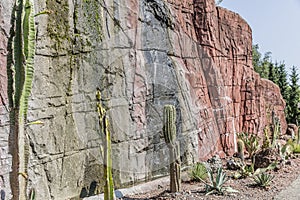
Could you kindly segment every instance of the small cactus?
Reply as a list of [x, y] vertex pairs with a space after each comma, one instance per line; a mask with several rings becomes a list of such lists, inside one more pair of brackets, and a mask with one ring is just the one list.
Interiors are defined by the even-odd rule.
[[264, 128], [264, 133], [263, 144], [262, 148], [265, 149], [271, 147], [271, 144], [269, 136], [270, 128], [268, 125]]
[[278, 138], [280, 133], [281, 127], [280, 121], [277, 116], [276, 117], [274, 112], [272, 112], [273, 129], [272, 136], [272, 147], [274, 148], [276, 144], [276, 142]]
[[244, 148], [244, 142], [240, 139], [238, 139], [237, 142], [238, 154], [242, 162], [244, 162], [244, 150], [245, 146]]
[[176, 140], [176, 110], [174, 106], [172, 105], [165, 105], [164, 107], [163, 122], [163, 130], [164, 138], [169, 149], [170, 159], [170, 188], [171, 192], [179, 192], [181, 189], [181, 170], [180, 153], [180, 149], [179, 144]]

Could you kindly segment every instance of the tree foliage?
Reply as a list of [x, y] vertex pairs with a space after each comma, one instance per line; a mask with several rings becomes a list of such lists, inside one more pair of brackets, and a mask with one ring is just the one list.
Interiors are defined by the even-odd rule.
[[300, 95], [299, 76], [295, 66], [293, 66], [288, 82], [288, 76], [286, 66], [283, 61], [280, 63], [276, 62], [274, 63], [271, 58], [271, 52], [265, 53], [263, 59], [261, 54], [259, 51], [259, 46], [257, 45], [253, 45], [252, 52], [252, 59], [254, 70], [259, 73], [262, 78], [268, 79], [272, 81], [279, 86], [283, 98], [286, 102], [286, 116], [288, 123], [292, 123], [297, 124], [300, 120], [300, 112], [299, 107]]
[[259, 51], [259, 47], [256, 43], [256, 45], [253, 45], [252, 54], [252, 58], [254, 70], [258, 73], [259, 73], [262, 78], [268, 79], [269, 77], [269, 70], [271, 62], [271, 52], [269, 52], [265, 53], [263, 58], [262, 59], [262, 55]]
[[216, 5], [218, 5], [224, 0], [216, 0], [215, 3], [216, 1]]
[[290, 89], [288, 103], [288, 114], [287, 118], [289, 122], [296, 124], [298, 124], [298, 123], [300, 119], [299, 103], [300, 97], [300, 88], [298, 84], [299, 79], [299, 75], [296, 70], [296, 67], [294, 66], [293, 65], [292, 70], [290, 77]]
[[281, 91], [281, 93], [283, 97], [283, 99], [287, 102], [289, 98], [289, 85], [287, 75], [288, 77], [285, 64], [283, 62], [279, 64], [278, 65], [278, 83], [277, 83]]
[[270, 62], [268, 66], [269, 66], [269, 70], [268, 70], [269, 72], [268, 79], [272, 81], [273, 82], [278, 85], [279, 81], [279, 74], [278, 65], [276, 62], [275, 64], [271, 62]]

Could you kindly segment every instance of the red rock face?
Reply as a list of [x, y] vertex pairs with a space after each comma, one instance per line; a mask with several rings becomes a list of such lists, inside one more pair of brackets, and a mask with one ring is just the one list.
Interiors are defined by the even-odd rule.
[[[202, 130], [199, 134], [199, 159], [205, 159], [216, 152], [221, 155], [234, 153], [236, 146], [236, 134], [240, 132], [248, 132], [262, 135], [264, 127], [272, 122], [272, 111], [279, 118], [281, 123], [282, 133], [285, 133], [287, 127], [284, 113], [285, 103], [280, 93], [279, 87], [270, 81], [260, 78], [258, 74], [253, 70], [252, 61], [252, 30], [245, 20], [235, 13], [223, 8], [215, 6], [215, 1], [211, 0], [193, 0], [180, 1], [168, 0], [173, 6], [173, 13], [177, 21], [176, 27], [178, 31], [182, 31], [192, 39], [200, 43], [204, 52], [202, 70], [194, 70], [191, 66], [186, 77], [194, 90], [190, 91], [193, 97], [198, 100], [199, 105], [205, 105], [206, 109], [200, 112], [198, 128]], [[217, 148], [213, 148], [207, 145], [213, 138], [216, 139]], [[188, 74], [194, 74], [193, 78]]]
[[240, 132], [249, 132], [262, 135], [264, 127], [271, 122], [271, 114], [273, 111], [280, 120], [283, 134], [287, 127], [284, 115], [284, 111], [285, 103], [281, 96], [279, 88], [273, 83], [267, 80], [261, 79], [257, 73], [253, 71], [252, 60], [252, 30], [245, 20], [235, 13], [220, 7], [216, 7], [214, 0], [187, 0], [183, 1], [169, 0], [167, 2], [171, 5], [173, 18], [176, 19], [175, 28], [176, 31], [186, 35], [191, 39], [200, 44], [203, 50], [201, 69], [193, 67], [199, 63], [186, 59], [177, 62], [184, 62], [187, 68], [186, 73], [186, 78], [191, 86], [190, 93], [195, 103], [199, 107], [205, 107], [199, 113], [198, 127], [199, 131], [199, 159], [205, 159], [215, 153], [219, 153], [221, 155], [234, 153], [236, 146], [236, 134]]
[[[197, 38], [207, 55], [212, 58], [213, 64], [206, 69], [207, 73], [206, 79], [208, 86], [209, 93], [214, 112], [220, 134], [220, 144], [219, 149], [229, 154], [233, 154], [235, 147], [235, 133], [244, 131], [261, 135], [265, 126], [271, 122], [271, 114], [273, 111], [280, 120], [283, 134], [287, 128], [284, 113], [285, 103], [281, 96], [279, 88], [273, 83], [267, 80], [261, 79], [258, 74], [254, 72], [252, 64], [252, 31], [248, 24], [237, 14], [220, 7], [215, 8], [214, 1], [194, 0], [195, 16], [194, 22]], [[214, 75], [210, 76], [212, 70]], [[223, 110], [219, 108], [223, 106]]]

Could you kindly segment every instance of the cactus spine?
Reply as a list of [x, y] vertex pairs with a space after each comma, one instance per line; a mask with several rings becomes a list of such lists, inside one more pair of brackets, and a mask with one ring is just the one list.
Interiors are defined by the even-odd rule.
[[101, 131], [104, 137], [102, 137], [104, 140], [104, 176], [105, 180], [104, 193], [104, 199], [107, 200], [111, 200], [115, 199], [114, 194], [114, 187], [112, 173], [112, 168], [111, 147], [111, 134], [109, 128], [109, 122], [108, 118], [106, 114], [106, 110], [103, 107], [101, 103], [101, 93], [99, 89], [97, 89], [96, 97], [97, 101], [97, 109], [99, 120], [99, 125], [101, 129]]
[[243, 163], [244, 161], [244, 150], [245, 146], [244, 148], [244, 142], [240, 139], [237, 140], [238, 153], [240, 158]]
[[172, 105], [165, 105], [164, 107], [163, 122], [163, 132], [165, 141], [168, 146], [169, 150], [170, 160], [170, 191], [173, 192], [177, 192], [181, 190], [181, 172], [180, 151], [180, 147], [178, 141], [176, 141], [176, 110], [174, 106]]
[[9, 53], [7, 61], [8, 85], [8, 91], [10, 111], [10, 149], [12, 156], [12, 168], [11, 177], [12, 199], [25, 200], [27, 196], [26, 191], [28, 178], [27, 171], [27, 167], [29, 155], [29, 150], [28, 139], [25, 133], [25, 122], [27, 117], [28, 103], [28, 99], [31, 91], [32, 85], [34, 67], [35, 45], [35, 34], [34, 11], [34, 5], [33, 0], [16, 0], [13, 12], [14, 14], [11, 37], [9, 41]]

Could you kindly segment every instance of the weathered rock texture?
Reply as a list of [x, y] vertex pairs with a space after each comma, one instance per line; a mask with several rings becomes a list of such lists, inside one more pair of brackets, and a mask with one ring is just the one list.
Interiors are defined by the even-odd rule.
[[[270, 122], [270, 114], [273, 110], [280, 119], [283, 133], [286, 128], [283, 110], [285, 106], [278, 87], [271, 82], [260, 78], [253, 70], [251, 57], [252, 49], [251, 28], [239, 15], [215, 6], [214, 0], [113, 0], [59, 0], [38, 0], [35, 5], [37, 13], [47, 8], [52, 14], [36, 16], [37, 26], [37, 42], [35, 62], [35, 75], [28, 116], [28, 121], [41, 120], [43, 124], [27, 126], [26, 131], [30, 139], [29, 188], [34, 187], [37, 191], [37, 199], [67, 199], [80, 196], [92, 195], [103, 187], [102, 174], [101, 138], [99, 132], [96, 109], [96, 87], [100, 88], [103, 95], [103, 103], [109, 112], [113, 136], [113, 158], [115, 185], [119, 187], [165, 175], [169, 164], [167, 147], [163, 140], [162, 127], [163, 105], [174, 104], [177, 110], [177, 136], [180, 140], [183, 163], [188, 164], [206, 158], [216, 153], [221, 155], [232, 154], [235, 150], [236, 132], [247, 131], [261, 134], [264, 126]], [[12, 12], [13, 0], [0, 1], [0, 92], [1, 96], [0, 103], [0, 162], [1, 187], [6, 193], [7, 200], [10, 196], [9, 174], [11, 161], [8, 146], [9, 125], [7, 105], [7, 94], [6, 59], [10, 34], [10, 19]]]

